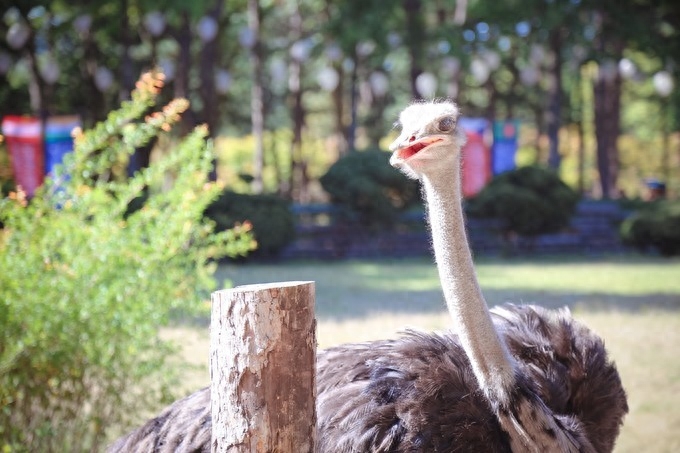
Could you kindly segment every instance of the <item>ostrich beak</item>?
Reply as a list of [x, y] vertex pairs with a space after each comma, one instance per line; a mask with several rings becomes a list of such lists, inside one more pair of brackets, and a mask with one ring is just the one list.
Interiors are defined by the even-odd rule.
[[408, 140], [399, 138], [389, 146], [391, 151], [392, 149], [393, 154], [390, 160], [391, 164], [394, 165], [407, 160], [424, 149], [435, 143], [441, 142], [443, 139], [440, 137], [432, 136], [416, 139], [412, 135]]

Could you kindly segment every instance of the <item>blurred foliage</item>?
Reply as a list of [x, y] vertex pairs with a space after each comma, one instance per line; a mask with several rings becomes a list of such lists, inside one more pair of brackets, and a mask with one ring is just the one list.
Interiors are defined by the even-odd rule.
[[[253, 175], [253, 161], [254, 137], [250, 134], [243, 135], [223, 135], [215, 138], [215, 152], [218, 158], [217, 176], [219, 180], [236, 192], [244, 193], [250, 191], [250, 183], [242, 175]], [[280, 192], [283, 187], [291, 184], [291, 142], [292, 134], [290, 130], [283, 128], [265, 132], [264, 139], [266, 165], [264, 169], [263, 178], [265, 192], [271, 193]], [[295, 156], [306, 163], [306, 171], [309, 177], [315, 179], [321, 176], [337, 158], [337, 153], [325, 146], [321, 139], [305, 135], [301, 152], [302, 156]]]
[[342, 208], [345, 215], [352, 220], [371, 226], [386, 226], [392, 223], [398, 214], [406, 209], [419, 199], [419, 190], [416, 182], [409, 179], [389, 164], [390, 153], [379, 150], [368, 150], [359, 152], [353, 152], [339, 159], [320, 179], [323, 188], [330, 194], [332, 202]]
[[467, 212], [472, 217], [489, 217], [499, 219], [502, 223], [502, 228], [505, 233], [513, 233], [523, 236], [535, 236], [559, 231], [567, 226], [579, 200], [579, 196], [560, 179], [554, 171], [540, 166], [527, 166], [498, 175], [476, 196], [468, 201]]
[[[679, 85], [677, 58], [680, 52], [680, 3], [666, 0], [570, 1], [520, 0], [452, 2], [348, 0], [281, 2], [270, 0], [258, 2], [262, 21], [259, 39], [264, 65], [261, 81], [253, 80], [247, 2], [240, 0], [182, 2], [178, 0], [129, 0], [123, 3], [98, 0], [83, 2], [20, 0], [3, 4], [0, 36], [7, 36], [14, 25], [27, 24], [32, 34], [18, 50], [0, 39], [0, 116], [9, 113], [55, 114], [78, 113], [86, 125], [100, 119], [120, 99], [126, 97], [135, 74], [156, 64], [168, 69], [174, 91], [192, 102], [184, 127], [208, 121], [213, 136], [226, 135], [249, 142], [252, 85], [257, 81], [263, 85], [267, 155], [263, 178], [269, 191], [295, 198], [301, 186], [319, 177], [344, 150], [343, 146], [353, 134], [356, 149], [376, 147], [377, 138], [387, 135], [399, 110], [418, 94], [416, 79], [424, 73], [436, 82], [431, 96], [455, 98], [465, 115], [499, 119], [516, 118], [522, 122], [520, 163], [542, 163], [547, 161], [546, 118], [549, 91], [555, 80], [550, 71], [556, 58], [562, 58], [562, 77], [560, 153], [564, 160], [560, 173], [564, 180], [588, 193], [597, 183], [593, 83], [609, 72], [614, 78], [624, 56], [634, 71], [622, 76], [622, 95], [619, 186], [629, 197], [641, 194], [644, 177], [666, 177], [670, 195], [680, 194], [680, 172], [664, 170], [680, 168], [680, 157], [672, 152], [670, 166], [664, 161], [661, 138], [665, 123], [675, 134], [669, 149], [680, 147], [680, 89], [663, 98], [654, 90], [653, 75], [666, 69]], [[238, 167], [232, 167], [231, 154], [217, 141], [223, 174], [253, 173], [252, 145], [239, 149]], [[292, 146], [293, 93], [299, 88], [304, 119], [302, 152]], [[204, 43], [197, 34], [198, 23], [220, 6], [215, 39]], [[166, 24], [158, 37], [149, 33], [148, 18], [161, 12]], [[222, 75], [223, 86], [207, 100], [203, 89], [216, 84], [215, 73]], [[43, 75], [52, 62], [60, 66], [55, 82], [47, 83]], [[298, 58], [303, 64], [299, 86], [291, 79], [293, 63]], [[561, 38], [560, 54], [556, 56], [547, 39], [556, 34]], [[294, 163], [310, 171], [304, 179], [292, 177]], [[102, 72], [109, 71], [111, 86], [97, 87]], [[246, 184], [228, 178], [235, 191], [250, 191]], [[205, 56], [206, 43], [217, 48], [211, 59]], [[205, 106], [214, 101], [218, 106], [214, 115]], [[43, 98], [42, 112], [31, 95]]]
[[624, 243], [642, 249], [655, 248], [662, 256], [675, 256], [680, 255], [680, 201], [674, 201], [660, 200], [662, 201], [650, 202], [640, 208], [621, 224], [620, 231]]
[[[202, 213], [223, 188], [208, 180], [213, 154], [205, 142], [206, 128], [198, 128], [181, 140], [171, 154], [128, 179], [121, 170], [134, 149], [170, 129], [188, 105], [185, 100], [176, 100], [141, 120], [155, 100], [163, 81], [159, 74], [144, 74], [130, 100], [90, 131], [75, 133], [75, 150], [30, 201], [21, 190], [13, 192], [0, 201], [0, 220], [5, 224], [0, 233], [0, 441], [1, 451], [93, 451], [102, 445], [109, 427], [129, 424], [161, 402], [176, 398], [172, 393], [174, 373], [168, 363], [173, 347], [159, 338], [159, 330], [172, 310], [195, 310], [214, 288], [215, 259], [245, 254], [253, 247], [253, 239], [245, 226], [215, 233], [211, 222], [205, 220]], [[134, 211], [127, 208], [136, 199], [144, 202]], [[167, 175], [173, 174], [173, 182], [168, 186]]]
[[205, 215], [215, 222], [217, 231], [227, 230], [238, 225], [247, 225], [252, 226], [252, 232], [257, 243], [257, 249], [247, 257], [274, 257], [295, 238], [295, 220], [291, 211], [289, 202], [274, 195], [261, 195], [241, 194], [230, 191], [224, 191], [207, 207]]

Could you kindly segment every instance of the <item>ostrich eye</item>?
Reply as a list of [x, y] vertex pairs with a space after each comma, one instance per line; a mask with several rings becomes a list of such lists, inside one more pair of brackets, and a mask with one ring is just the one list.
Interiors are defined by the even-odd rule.
[[446, 117], [442, 119], [441, 119], [438, 124], [438, 129], [443, 132], [449, 132], [454, 129], [455, 121], [450, 117]]

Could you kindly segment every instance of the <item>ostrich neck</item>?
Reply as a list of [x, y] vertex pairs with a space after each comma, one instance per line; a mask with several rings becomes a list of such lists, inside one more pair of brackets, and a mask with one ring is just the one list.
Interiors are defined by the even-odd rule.
[[466, 234], [461, 200], [460, 171], [458, 163], [436, 174], [432, 174], [422, 178], [433, 242], [434, 253], [447, 307], [453, 321], [455, 330], [470, 361], [475, 375], [481, 388], [487, 396], [497, 402], [506, 402], [515, 381], [514, 364], [504, 344], [495, 329], [478, 283]]

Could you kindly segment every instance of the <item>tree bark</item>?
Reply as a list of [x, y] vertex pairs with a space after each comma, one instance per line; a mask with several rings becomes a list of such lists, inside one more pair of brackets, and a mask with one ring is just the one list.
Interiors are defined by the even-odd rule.
[[551, 82], [548, 93], [549, 99], [546, 122], [549, 145], [548, 165], [553, 169], [557, 170], [560, 166], [561, 158], [559, 151], [559, 134], [561, 123], [562, 83], [562, 31], [560, 27], [551, 30], [549, 39], [550, 49], [553, 55], [554, 60], [551, 72]]
[[355, 51], [354, 56], [354, 64], [352, 68], [350, 83], [350, 123], [348, 127], [347, 137], [348, 149], [350, 153], [356, 150], [355, 146], [357, 123], [358, 95], [358, 66], [360, 63], [359, 59]]
[[[305, 118], [303, 103], [302, 78], [303, 66], [302, 62], [292, 56], [289, 65], [289, 102], [291, 118], [293, 122], [292, 129], [293, 134], [290, 146], [291, 162], [291, 175], [290, 194], [293, 200], [304, 203], [308, 201], [306, 196], [307, 186], [306, 166], [302, 151], [302, 136]], [[296, 2], [289, 21], [291, 42], [295, 42], [301, 39], [303, 35], [303, 22], [299, 6]]]
[[[622, 79], [618, 69], [607, 68], [606, 63], [600, 63], [598, 78], [594, 84], [594, 120], [597, 151], [596, 152], [600, 186], [600, 195], [604, 198], [618, 198], [619, 194], [617, 184], [619, 165], [617, 141], [620, 134], [620, 122]], [[611, 65], [614, 66], [623, 57], [624, 41], [618, 36], [611, 17], [606, 11], [600, 11], [599, 15], [602, 25], [596, 45], [596, 49], [601, 56], [609, 59]]]
[[313, 282], [288, 282], [245, 286], [213, 293], [212, 300], [210, 367], [211, 373], [212, 452], [244, 453], [249, 452], [289, 452], [312, 453], [314, 448], [316, 423], [315, 402], [316, 391], [315, 376], [316, 349]]
[[597, 149], [597, 165], [600, 178], [600, 190], [602, 198], [618, 198], [618, 193], [616, 185], [619, 167], [617, 142], [620, 132], [620, 113], [621, 79], [618, 73], [611, 79], [599, 77], [594, 86], [595, 126]]
[[[220, 50], [219, 32], [216, 37], [209, 41], [203, 42], [200, 55], [199, 70], [201, 82], [199, 91], [203, 105], [202, 118], [203, 122], [207, 124], [209, 137], [214, 139], [217, 135], [220, 122], [219, 99], [215, 85], [215, 68], [216, 64], [219, 60]], [[219, 24], [221, 18], [224, 2], [218, 0], [216, 4], [207, 14]], [[217, 162], [214, 158], [212, 168], [209, 175], [210, 180], [215, 181], [217, 178]]]
[[406, 15], [407, 25], [406, 23], [407, 42], [410, 58], [410, 78], [412, 95], [414, 99], [422, 99], [422, 96], [417, 87], [416, 81], [419, 75], [423, 72], [422, 67], [422, 56], [424, 53], [425, 26], [422, 15], [422, 0], [403, 0], [402, 4]]
[[264, 188], [263, 183], [264, 157], [264, 91], [262, 79], [263, 69], [263, 55], [260, 28], [261, 16], [258, 0], [248, 0], [248, 24], [255, 38], [254, 44], [251, 50], [251, 64], [252, 78], [251, 101], [251, 117], [252, 131], [255, 141], [253, 175], [252, 189], [255, 194], [262, 193]]
[[344, 104], [345, 98], [344, 94], [345, 90], [344, 76], [345, 76], [343, 67], [339, 62], [333, 65], [339, 76], [338, 86], [332, 91], [334, 119], [337, 141], [338, 156], [340, 157], [346, 155], [349, 151], [349, 143], [348, 128], [345, 127], [345, 106]]
[[[338, 85], [332, 90], [333, 110], [335, 133], [337, 144], [338, 158], [346, 155], [349, 151], [349, 128], [345, 126], [345, 73], [341, 61], [334, 61], [332, 65], [333, 69], [338, 73]], [[324, 7], [324, 20], [329, 22], [333, 16], [331, 9], [331, 1], [326, 0]]]
[[[199, 69], [201, 82], [199, 90], [203, 104], [203, 120], [208, 126], [210, 138], [216, 136], [219, 123], [219, 101], [216, 90], [215, 83], [215, 65], [219, 58], [219, 36], [207, 42], [203, 42], [200, 55]], [[218, 1], [215, 6], [208, 13], [208, 15], [219, 24], [224, 2]]]
[[[179, 49], [176, 66], [175, 77], [173, 85], [175, 98], [190, 99], [189, 80], [189, 72], [192, 65], [191, 50], [192, 38], [192, 34], [190, 18], [188, 9], [181, 12], [181, 21], [179, 27], [173, 32], [173, 36], [178, 43]], [[180, 122], [180, 134], [184, 135], [193, 129], [196, 124], [195, 114], [191, 108], [182, 115]]]
[[132, 45], [132, 31], [131, 33], [128, 14], [129, 0], [122, 0], [121, 5], [121, 16], [120, 31], [122, 50], [120, 70], [120, 82], [119, 99], [121, 102], [130, 98], [130, 95], [135, 86], [134, 64], [130, 55], [130, 48]]

